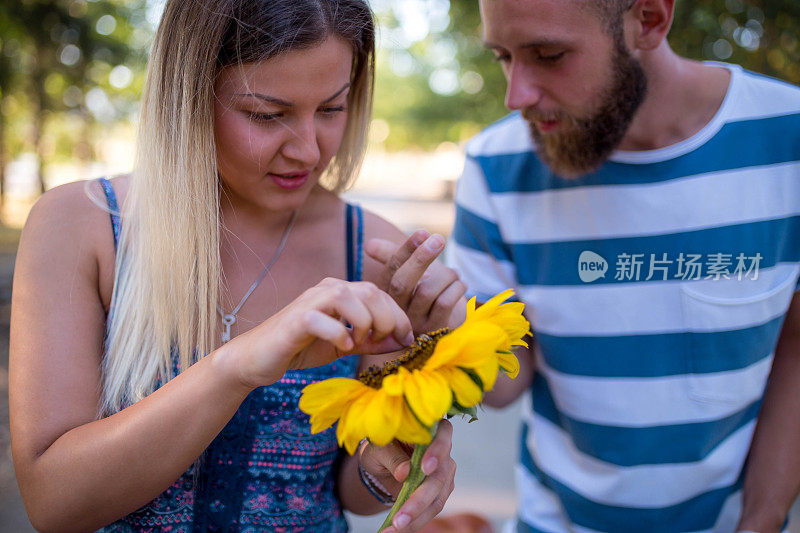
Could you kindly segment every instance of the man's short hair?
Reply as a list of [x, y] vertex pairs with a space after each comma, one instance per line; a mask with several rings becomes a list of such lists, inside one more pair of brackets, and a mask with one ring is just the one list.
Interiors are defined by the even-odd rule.
[[621, 30], [621, 24], [623, 15], [635, 4], [637, 0], [579, 0], [584, 7], [589, 9], [599, 16], [602, 23], [606, 31], [611, 34], [615, 34]]

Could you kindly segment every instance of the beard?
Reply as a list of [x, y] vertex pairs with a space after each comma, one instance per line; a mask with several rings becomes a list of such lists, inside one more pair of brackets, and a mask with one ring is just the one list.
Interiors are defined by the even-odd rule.
[[[640, 64], [626, 49], [621, 37], [617, 35], [611, 62], [612, 71], [610, 84], [602, 93], [595, 111], [588, 117], [576, 117], [563, 112], [545, 114], [530, 110], [523, 110], [523, 116], [529, 123], [531, 134], [537, 146], [539, 156], [555, 174], [565, 178], [575, 178], [597, 169], [611, 154], [621, 142], [635, 114], [645, 97], [647, 90], [646, 76]], [[559, 131], [549, 134], [542, 133], [534, 124], [534, 120], [559, 120]]]

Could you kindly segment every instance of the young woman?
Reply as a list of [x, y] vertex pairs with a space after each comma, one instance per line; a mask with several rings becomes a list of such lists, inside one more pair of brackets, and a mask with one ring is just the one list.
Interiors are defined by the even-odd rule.
[[[383, 356], [341, 356], [348, 353], [385, 354], [411, 343], [413, 332], [446, 325], [465, 290], [452, 271], [430, 264], [444, 245], [443, 238], [417, 232], [389, 259], [385, 241], [369, 244], [383, 263], [362, 256], [362, 242], [370, 236], [401, 243], [403, 234], [382, 219], [344, 204], [336, 195], [358, 172], [370, 110], [374, 45], [372, 14], [364, 0], [168, 0], [152, 52], [142, 104], [135, 170], [130, 176], [64, 186], [47, 192], [32, 210], [20, 244], [14, 286], [11, 343], [11, 424], [14, 461], [21, 492], [32, 523], [40, 530], [346, 531], [342, 508], [365, 514], [387, 509], [380, 491], [396, 494], [408, 470], [408, 450], [397, 442], [382, 448], [364, 444], [354, 457], [340, 453], [332, 430], [311, 436], [307, 417], [296, 408], [301, 389], [308, 383], [334, 376], [353, 376], [360, 367], [380, 361]], [[429, 477], [394, 519], [394, 531], [415, 531], [438, 512], [451, 491], [455, 466], [449, 456], [451, 427], [443, 422], [422, 463]]]

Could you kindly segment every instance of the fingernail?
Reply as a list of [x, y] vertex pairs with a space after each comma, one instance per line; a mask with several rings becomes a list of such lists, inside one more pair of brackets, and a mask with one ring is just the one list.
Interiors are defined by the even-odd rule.
[[406, 336], [404, 340], [404, 345], [409, 346], [413, 344], [415, 340], [415, 336], [414, 336], [413, 332], [409, 332]]
[[402, 528], [406, 526], [410, 523], [410, 517], [406, 514], [398, 514], [393, 521], [393, 525], [398, 528]]
[[430, 234], [425, 231], [420, 230], [414, 233], [412, 242], [415, 246], [419, 246], [420, 245], [428, 238]]
[[434, 472], [438, 464], [438, 460], [435, 458], [431, 458], [423, 461], [422, 469], [424, 474], [429, 475]]
[[444, 239], [441, 235], [435, 234], [427, 239], [425, 243], [426, 248], [430, 251], [435, 252], [439, 251], [445, 244]]

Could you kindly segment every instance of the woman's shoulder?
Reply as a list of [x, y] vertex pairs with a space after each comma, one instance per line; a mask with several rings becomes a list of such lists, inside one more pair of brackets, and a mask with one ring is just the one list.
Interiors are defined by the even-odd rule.
[[[113, 273], [114, 255], [114, 241], [109, 209], [105, 193], [99, 181], [95, 179], [72, 182], [48, 190], [35, 203], [29, 214], [21, 236], [18, 255], [18, 264], [38, 264], [46, 264], [54, 268], [75, 268], [104, 278]], [[111, 180], [120, 206], [127, 186], [127, 177], [122, 176]]]
[[[378, 238], [401, 244], [408, 238], [399, 228], [389, 221], [368, 209], [361, 207], [363, 218], [363, 242], [366, 243], [369, 239]], [[335, 217], [342, 216], [347, 203], [358, 205], [329, 191], [320, 190], [315, 194], [313, 210], [320, 219], [326, 219], [328, 224]], [[366, 253], [363, 257], [364, 262], [363, 279], [367, 281], [373, 281], [377, 279], [383, 269], [383, 265], [366, 255]]]
[[[48, 236], [57, 239], [82, 236], [111, 234], [108, 202], [105, 193], [99, 180], [94, 179], [68, 183], [48, 190], [37, 200], [30, 212], [23, 230], [23, 239], [34, 234], [38, 238], [49, 240]], [[120, 206], [123, 198], [118, 191], [127, 189], [126, 177], [111, 179]]]
[[365, 241], [372, 238], [379, 238], [396, 242], [399, 244], [406, 240], [406, 236], [399, 228], [389, 221], [377, 214], [367, 209], [362, 208], [364, 219], [364, 237]]

